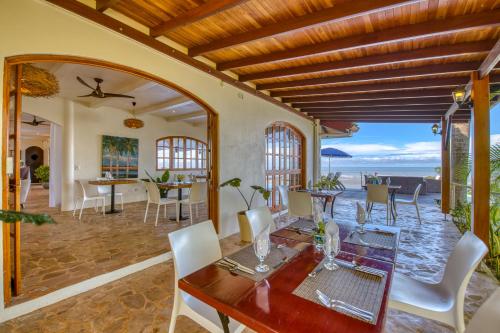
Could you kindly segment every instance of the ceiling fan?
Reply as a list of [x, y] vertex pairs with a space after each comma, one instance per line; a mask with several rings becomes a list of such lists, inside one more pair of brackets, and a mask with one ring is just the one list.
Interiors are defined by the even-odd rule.
[[100, 85], [103, 81], [102, 79], [98, 78], [94, 78], [94, 80], [97, 84], [98, 85], [94, 88], [88, 84], [81, 78], [77, 75], [77, 80], [83, 85], [93, 90], [90, 94], [79, 96], [77, 97], [87, 97], [106, 98], [110, 97], [131, 98], [135, 98], [135, 97], [127, 95], [120, 94], [108, 93], [102, 91]]
[[39, 121], [37, 120], [36, 116], [34, 116], [32, 121], [22, 121], [22, 123], [26, 124], [37, 127], [35, 126], [43, 125], [48, 126], [48, 124], [44, 124], [44, 123], [48, 122], [43, 120]]

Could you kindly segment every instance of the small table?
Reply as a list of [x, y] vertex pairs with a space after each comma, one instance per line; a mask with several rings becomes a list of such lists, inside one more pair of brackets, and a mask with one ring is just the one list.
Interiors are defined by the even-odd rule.
[[[391, 208], [391, 214], [393, 218], [394, 222], [396, 219], [395, 202], [396, 195], [397, 191], [401, 189], [403, 187], [400, 185], [388, 185], [388, 190], [390, 194]], [[366, 190], [367, 190], [367, 185], [363, 185], [362, 188]]]
[[89, 184], [97, 186], [111, 186], [111, 202], [110, 209], [105, 213], [108, 214], [112, 214], [121, 212], [121, 210], [119, 210], [115, 209], [115, 185], [134, 184], [138, 182], [136, 180], [126, 179], [112, 179], [110, 180], [94, 180], [88, 181]]
[[312, 190], [299, 190], [299, 192], [306, 192], [310, 193], [312, 197], [316, 197], [324, 199], [323, 208], [324, 213], [326, 210], [327, 203], [331, 201], [331, 210], [330, 214], [332, 218], [333, 216], [334, 203], [335, 201], [337, 196], [343, 193], [343, 191], [325, 190], [318, 191]]
[[[156, 183], [159, 188], [170, 190], [171, 189], [177, 189], [178, 191], [179, 211], [179, 220], [185, 220], [189, 218], [184, 216], [182, 214], [182, 190], [185, 188], [189, 188], [193, 187], [191, 182], [187, 182], [185, 183]], [[172, 220], [176, 220], [176, 218], [169, 218]]]

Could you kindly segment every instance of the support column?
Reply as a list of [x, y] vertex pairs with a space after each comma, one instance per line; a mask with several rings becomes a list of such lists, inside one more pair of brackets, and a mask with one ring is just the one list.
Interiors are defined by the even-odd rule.
[[472, 98], [473, 102], [472, 117], [472, 230], [485, 244], [489, 245], [489, 211], [490, 207], [489, 203], [490, 195], [490, 165], [489, 161], [490, 139], [490, 112], [489, 89], [489, 76], [480, 80], [478, 72], [472, 72]]
[[455, 123], [457, 122], [451, 124], [451, 147], [450, 149], [451, 157], [450, 161], [452, 190], [451, 191], [451, 195], [450, 208], [455, 208], [458, 201], [465, 203], [467, 199], [467, 187], [466, 189], [467, 182], [466, 175], [458, 171], [464, 169], [468, 163], [469, 155], [470, 131], [470, 122], [465, 122]]
[[73, 209], [74, 201], [74, 184], [75, 180], [74, 173], [75, 166], [74, 128], [74, 102], [67, 100], [64, 103], [64, 118], [62, 158], [63, 159], [62, 168], [62, 194], [61, 198], [62, 202], [60, 210], [65, 211]]
[[450, 147], [446, 144], [448, 125], [448, 120], [444, 117], [442, 117], [441, 126], [442, 130], [441, 141], [441, 210], [445, 215], [449, 213], [450, 207], [450, 155], [449, 151]]
[[316, 185], [321, 175], [321, 142], [320, 133], [321, 131], [320, 120], [315, 120], [314, 131], [313, 155], [313, 178], [312, 183]]

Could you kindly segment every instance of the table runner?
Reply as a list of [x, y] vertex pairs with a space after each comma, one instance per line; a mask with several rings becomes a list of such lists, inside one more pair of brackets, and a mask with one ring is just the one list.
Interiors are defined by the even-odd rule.
[[375, 248], [379, 248], [391, 250], [394, 250], [396, 246], [397, 235], [395, 234], [382, 231], [372, 230], [365, 229], [365, 233], [361, 235], [358, 231], [353, 231], [342, 241], [349, 243], [363, 246], [367, 246]]
[[[370, 323], [376, 325], [384, 293], [387, 275], [384, 271], [379, 271], [384, 273], [384, 277], [380, 277], [370, 274], [345, 267], [349, 265], [346, 261], [346, 265], [340, 266], [336, 271], [330, 271], [323, 269], [314, 277], [307, 277], [293, 292], [293, 294], [318, 304], [323, 305], [317, 296], [316, 291], [318, 289], [332, 299], [343, 301], [356, 307], [373, 313], [373, 319]], [[331, 309], [357, 319], [362, 320], [341, 309]], [[314, 268], [315, 271], [323, 262]]]
[[[237, 270], [234, 273], [247, 277], [258, 282], [270, 276], [273, 272], [282, 267], [285, 263], [276, 267], [283, 259], [285, 256], [287, 262], [293, 259], [304, 247], [303, 245], [299, 244], [297, 246], [291, 247], [286, 246], [282, 248], [278, 248], [276, 244], [273, 243], [269, 254], [264, 261], [270, 268], [268, 272], [263, 273], [257, 272], [253, 275]], [[255, 271], [255, 266], [259, 263], [254, 251], [253, 245], [250, 245], [228, 256], [231, 259]]]

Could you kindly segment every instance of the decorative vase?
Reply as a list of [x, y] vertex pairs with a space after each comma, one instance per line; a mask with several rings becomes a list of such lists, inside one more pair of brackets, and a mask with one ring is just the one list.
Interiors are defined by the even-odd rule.
[[42, 187], [45, 189], [49, 189], [49, 183], [48, 182], [44, 182], [43, 184], [42, 182]]
[[237, 214], [240, 231], [240, 238], [242, 242], [252, 243], [252, 239], [250, 225], [245, 213], [247, 211], [241, 211], [237, 213]]

